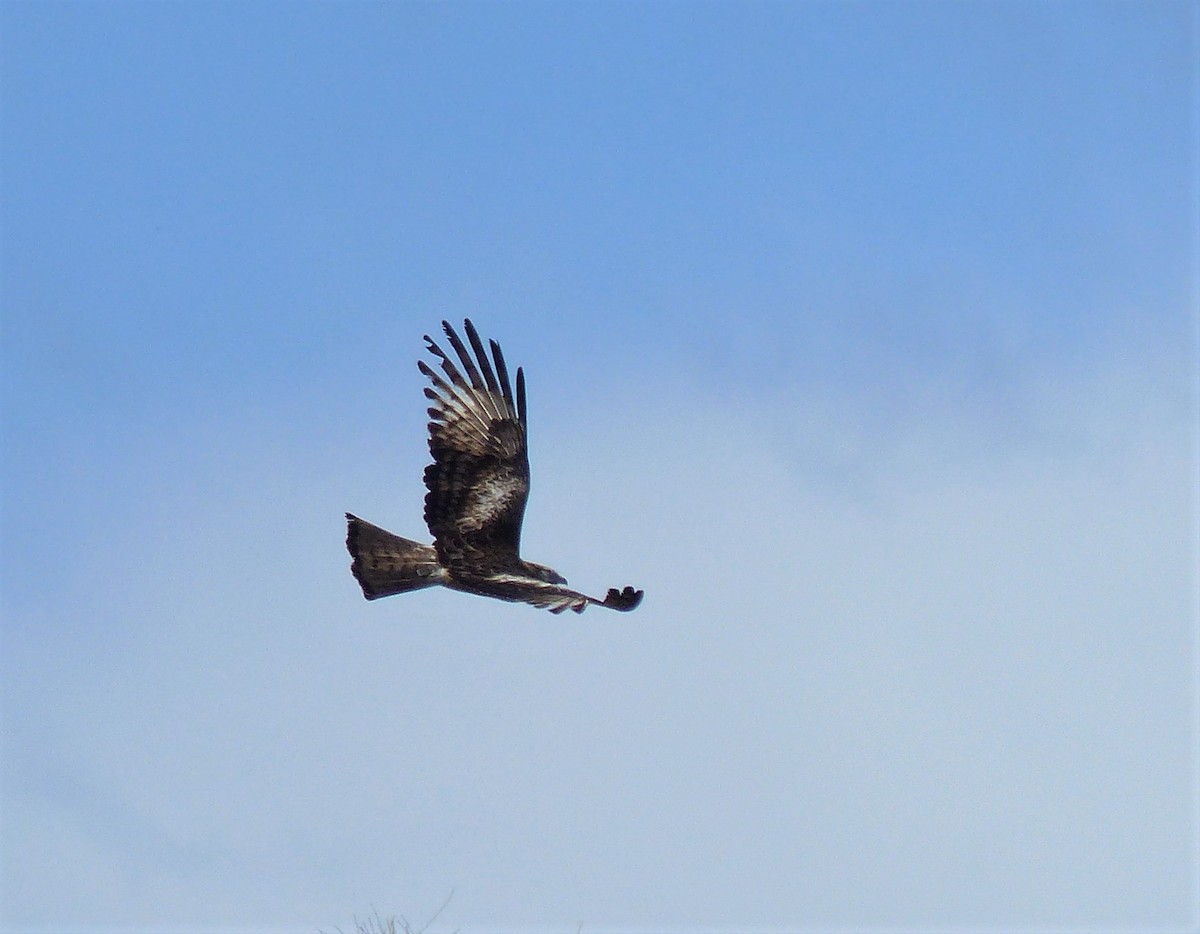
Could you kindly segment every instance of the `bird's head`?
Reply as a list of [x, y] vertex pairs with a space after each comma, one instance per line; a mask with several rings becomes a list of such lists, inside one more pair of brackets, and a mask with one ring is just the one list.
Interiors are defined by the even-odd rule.
[[567, 579], [551, 568], [531, 562], [525, 561], [524, 564], [527, 571], [530, 576], [551, 584], [567, 584]]

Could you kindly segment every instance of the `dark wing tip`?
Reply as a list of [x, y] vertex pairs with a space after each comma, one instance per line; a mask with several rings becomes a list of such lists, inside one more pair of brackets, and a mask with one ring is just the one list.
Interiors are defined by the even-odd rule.
[[630, 586], [626, 586], [620, 591], [611, 587], [601, 605], [615, 610], [626, 612], [636, 609], [644, 597], [644, 590], [636, 590]]
[[[442, 320], [442, 328], [447, 337], [455, 347], [456, 351], [461, 345], [461, 340], [458, 333], [452, 324], [447, 320]], [[476, 332], [469, 318], [464, 318], [464, 330], [468, 337]]]

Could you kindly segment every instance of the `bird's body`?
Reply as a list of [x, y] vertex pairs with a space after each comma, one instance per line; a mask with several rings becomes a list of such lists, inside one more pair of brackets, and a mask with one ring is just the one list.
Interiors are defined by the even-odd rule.
[[603, 601], [566, 588], [566, 579], [550, 568], [522, 560], [519, 554], [520, 534], [529, 487], [524, 371], [517, 369], [515, 396], [499, 344], [490, 340], [491, 360], [470, 320], [463, 323], [473, 356], [447, 321], [442, 326], [459, 365], [426, 335], [427, 350], [440, 362], [441, 375], [421, 360], [417, 365], [432, 384], [424, 390], [430, 402], [429, 446], [434, 461], [425, 469], [425, 520], [434, 539], [432, 546], [397, 536], [348, 513], [347, 547], [353, 559], [351, 568], [367, 600], [437, 585], [512, 602], [525, 602], [558, 613], [568, 608], [581, 613], [589, 603], [620, 610], [632, 610], [642, 601], [642, 590], [610, 589]]

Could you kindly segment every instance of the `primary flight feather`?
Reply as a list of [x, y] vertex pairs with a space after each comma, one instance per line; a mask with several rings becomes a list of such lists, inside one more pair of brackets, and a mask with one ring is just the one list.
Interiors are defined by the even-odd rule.
[[627, 612], [639, 606], [644, 592], [629, 586], [609, 589], [603, 600], [566, 588], [566, 579], [550, 568], [523, 560], [519, 554], [521, 528], [529, 489], [525, 383], [522, 368], [517, 368], [515, 395], [500, 345], [490, 339], [490, 358], [471, 320], [463, 321], [469, 350], [452, 326], [443, 320], [442, 326], [454, 358], [427, 335], [426, 346], [441, 372], [421, 360], [417, 367], [432, 383], [423, 392], [430, 401], [429, 447], [434, 461], [425, 469], [425, 521], [434, 539], [433, 546], [402, 538], [348, 513], [347, 547], [352, 558], [351, 570], [368, 600], [437, 585], [512, 602], [525, 602], [557, 614], [569, 608], [578, 614], [591, 604]]

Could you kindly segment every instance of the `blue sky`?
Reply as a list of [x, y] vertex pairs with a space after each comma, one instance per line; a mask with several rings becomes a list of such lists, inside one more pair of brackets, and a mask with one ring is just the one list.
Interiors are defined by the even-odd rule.
[[[1196, 925], [1197, 9], [1195, 3], [859, 3], [781, 4], [30, 4], [0, 5], [0, 227], [3, 596], [0, 923], [8, 931], [333, 929], [375, 909], [420, 923], [454, 892], [438, 923], [448, 930], [1190, 929]], [[348, 572], [341, 512], [349, 509], [402, 534], [420, 534], [425, 409], [415, 359], [441, 319], [470, 315], [528, 374], [534, 480], [523, 547], [590, 593], [631, 582], [648, 591], [639, 612], [564, 618], [445, 591], [365, 603]]]

